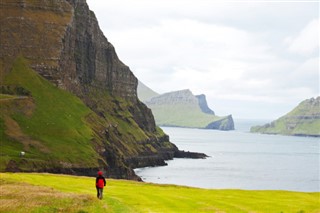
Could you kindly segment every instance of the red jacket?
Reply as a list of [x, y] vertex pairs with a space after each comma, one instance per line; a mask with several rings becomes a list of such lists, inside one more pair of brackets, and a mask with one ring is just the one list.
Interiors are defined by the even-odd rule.
[[104, 177], [102, 176], [98, 176], [96, 179], [96, 187], [99, 188], [104, 188], [105, 184], [106, 186], [106, 181]]

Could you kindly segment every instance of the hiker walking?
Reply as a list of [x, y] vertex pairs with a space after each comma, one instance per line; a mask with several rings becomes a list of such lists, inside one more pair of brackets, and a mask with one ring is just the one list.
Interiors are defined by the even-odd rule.
[[103, 178], [103, 174], [102, 171], [98, 171], [98, 176], [96, 177], [96, 181], [97, 197], [100, 199], [104, 198], [103, 197], [103, 189], [106, 184], [106, 181], [104, 177]]

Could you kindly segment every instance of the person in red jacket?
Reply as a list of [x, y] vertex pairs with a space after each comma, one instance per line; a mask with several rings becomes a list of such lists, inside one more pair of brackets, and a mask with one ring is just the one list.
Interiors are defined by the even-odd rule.
[[99, 170], [98, 175], [96, 178], [96, 182], [97, 196], [100, 200], [101, 199], [103, 198], [103, 189], [106, 184], [106, 181], [104, 177], [103, 178], [103, 174], [101, 170], [100, 172]]

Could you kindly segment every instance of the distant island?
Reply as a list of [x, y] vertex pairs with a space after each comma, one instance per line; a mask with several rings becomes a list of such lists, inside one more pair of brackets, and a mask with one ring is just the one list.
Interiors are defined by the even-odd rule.
[[250, 132], [256, 133], [273, 134], [290, 135], [301, 136], [307, 136], [320, 137], [320, 95], [316, 98], [308, 99], [302, 102], [290, 112], [282, 117], [270, 123], [266, 124], [262, 126], [257, 126], [251, 127]]
[[188, 89], [170, 92], [160, 95], [149, 88], [141, 82], [138, 82], [138, 98], [142, 101], [151, 109], [153, 114], [155, 118], [156, 124], [160, 126], [168, 126], [196, 128], [210, 129], [223, 130], [225, 131], [230, 130], [234, 130], [234, 123], [232, 115], [224, 116], [219, 116], [215, 115], [214, 111], [209, 108], [207, 104], [206, 98], [204, 94], [194, 96], [191, 91]]

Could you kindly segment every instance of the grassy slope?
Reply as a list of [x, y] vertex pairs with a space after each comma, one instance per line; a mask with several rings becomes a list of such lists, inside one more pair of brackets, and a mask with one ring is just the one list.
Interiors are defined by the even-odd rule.
[[[97, 111], [104, 116], [99, 116], [88, 108], [79, 98], [68, 92], [60, 89], [50, 83], [29, 67], [26, 59], [20, 58], [14, 62], [10, 72], [1, 78], [1, 83], [12, 90], [17, 87], [21, 88], [30, 93], [31, 97], [25, 96], [0, 94], [0, 142], [1, 146], [0, 153], [0, 171], [5, 171], [10, 162], [14, 161], [16, 165], [11, 165], [10, 169], [16, 166], [25, 171], [35, 171], [45, 168], [93, 168], [98, 167], [98, 160], [106, 161], [98, 155], [93, 146], [106, 147], [120, 159], [125, 157], [136, 156], [142, 153], [152, 152], [157, 153], [156, 147], [161, 146], [152, 142], [148, 144], [138, 142], [147, 141], [149, 137], [161, 137], [165, 134], [160, 129], [155, 133], [144, 132], [134, 120], [128, 108], [133, 107], [131, 103], [120, 98], [112, 97], [107, 91], [91, 88], [87, 94]], [[160, 145], [167, 149], [174, 146], [168, 142], [164, 142]], [[27, 153], [23, 159], [19, 157], [20, 150]], [[107, 127], [108, 133], [108, 141], [103, 138]]]
[[70, 176], [65, 175], [9, 173], [0, 173], [1, 192], [0, 197], [1, 202], [0, 209], [1, 212], [105, 212], [311, 212], [320, 212], [320, 193], [311, 193], [280, 191], [258, 191], [236, 190], [209, 190], [169, 185], [161, 185], [119, 180], [107, 180], [107, 187], [104, 191], [105, 198], [101, 201], [95, 199], [95, 195], [94, 178]]
[[206, 127], [210, 123], [222, 119], [223, 117], [216, 116], [214, 115], [206, 114], [202, 112], [199, 106], [181, 104], [169, 105], [163, 105], [157, 106], [150, 106], [154, 115], [157, 125], [173, 126], [192, 127], [198, 128], [202, 128]]
[[[81, 162], [80, 167], [92, 167], [97, 166], [97, 161], [99, 157], [91, 145], [92, 132], [85, 120], [86, 116], [91, 113], [90, 109], [85, 106], [82, 101], [73, 95], [65, 91], [58, 89], [27, 66], [27, 62], [23, 58], [19, 58], [15, 62], [11, 71], [4, 79], [4, 85], [21, 86], [31, 92], [32, 98], [21, 98], [17, 97], [11, 100], [5, 99], [2, 100], [0, 110], [1, 114], [0, 117], [1, 155], [1, 166], [7, 164], [3, 161], [15, 160], [19, 162], [18, 153], [23, 150], [26, 151], [26, 156], [30, 164], [34, 158], [34, 161], [43, 161], [43, 166], [49, 162], [55, 164], [59, 163], [74, 164], [73, 167], [77, 167], [77, 163]], [[12, 130], [11, 137], [8, 137], [9, 126], [13, 126], [14, 123], [17, 128]], [[19, 109], [25, 108], [28, 103], [28, 109], [20, 110]], [[2, 94], [1, 97], [6, 97]]]
[[256, 126], [251, 128], [251, 132], [258, 132], [270, 134], [275, 134], [296, 135], [316, 135], [320, 136], [320, 119], [300, 119], [296, 117], [303, 116], [309, 116], [319, 114], [320, 110], [319, 105], [310, 105], [307, 100], [302, 102], [295, 108], [287, 114], [273, 122], [269, 125], [260, 126]]

